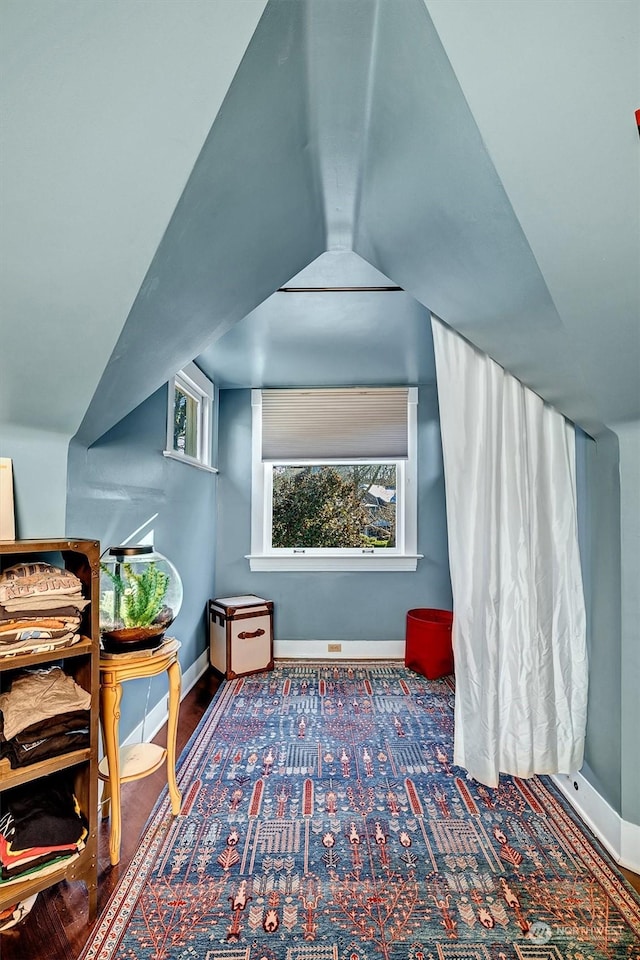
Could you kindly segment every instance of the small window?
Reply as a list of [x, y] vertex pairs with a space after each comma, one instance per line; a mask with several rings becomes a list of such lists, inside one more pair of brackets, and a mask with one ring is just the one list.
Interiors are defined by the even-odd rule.
[[214, 402], [215, 392], [213, 384], [194, 363], [190, 363], [173, 378], [169, 385], [169, 399], [167, 423], [167, 448], [164, 455], [207, 469], [212, 469], [212, 440], [214, 429]]
[[252, 391], [253, 421], [252, 544], [250, 559], [251, 570], [411, 570], [417, 567], [417, 481], [417, 392], [416, 388], [340, 389]]

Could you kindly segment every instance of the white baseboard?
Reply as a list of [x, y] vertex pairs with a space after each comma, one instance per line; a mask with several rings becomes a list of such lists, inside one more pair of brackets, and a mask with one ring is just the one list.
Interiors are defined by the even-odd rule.
[[[293, 640], [274, 640], [274, 655], [275, 659], [347, 660], [404, 659], [405, 651], [405, 640], [365, 641], [338, 641], [314, 640], [297, 641]], [[332, 649], [339, 646], [340, 650]]]
[[619, 863], [635, 873], [640, 874], [640, 825], [627, 821], [621, 820], [621, 859]]
[[623, 820], [581, 773], [570, 775], [559, 774], [552, 777], [556, 785], [571, 805], [603, 844], [617, 863], [627, 869], [640, 874], [640, 825]]
[[[125, 745], [151, 740], [161, 728], [167, 720], [168, 712], [168, 696], [164, 696], [150, 710], [143, 721], [137, 725], [123, 743]], [[206, 649], [193, 664], [188, 667], [182, 675], [181, 696], [181, 701], [204, 673], [208, 666], [208, 652]]]

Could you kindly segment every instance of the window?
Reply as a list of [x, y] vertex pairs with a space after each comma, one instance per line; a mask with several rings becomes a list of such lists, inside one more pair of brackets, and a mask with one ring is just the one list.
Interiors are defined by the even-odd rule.
[[212, 439], [214, 424], [214, 385], [194, 363], [190, 363], [173, 378], [169, 385], [169, 400], [167, 422], [167, 448], [164, 455], [204, 469], [215, 470], [212, 466]]
[[252, 390], [252, 432], [253, 454], [252, 497], [252, 545], [249, 557], [251, 570], [415, 570], [417, 561], [417, 388]]

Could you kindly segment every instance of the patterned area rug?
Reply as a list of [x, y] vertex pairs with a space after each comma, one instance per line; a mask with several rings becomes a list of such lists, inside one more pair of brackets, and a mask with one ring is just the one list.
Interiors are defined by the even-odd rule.
[[88, 960], [421, 960], [580, 960], [596, 958], [640, 958], [640, 901], [593, 840], [589, 840], [546, 779], [503, 778], [495, 791], [466, 779], [464, 771], [452, 765], [453, 691], [450, 681], [429, 681], [395, 663], [319, 664], [286, 662], [272, 672], [224, 683], [182, 756], [178, 775], [185, 802], [180, 817], [172, 818], [167, 797], [162, 797], [149, 821], [137, 853], [112, 898], [82, 956]]

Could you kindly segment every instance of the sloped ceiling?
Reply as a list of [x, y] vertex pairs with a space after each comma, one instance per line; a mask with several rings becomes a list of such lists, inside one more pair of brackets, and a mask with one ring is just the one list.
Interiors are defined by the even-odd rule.
[[[427, 0], [430, 13], [497, 172], [541, 272], [571, 346], [568, 359], [581, 368], [593, 417], [609, 424], [640, 417], [640, 141], [633, 114], [640, 105], [640, 4], [635, 0], [562, 0], [552, 3], [448, 0]], [[587, 403], [561, 398], [560, 387], [543, 386], [543, 395], [557, 396], [577, 420], [587, 417]]]
[[[8, 118], [3, 265], [6, 276], [0, 392], [3, 418], [74, 433], [90, 444], [194, 356], [223, 383], [236, 387], [274, 383], [382, 382], [380, 337], [394, 337], [386, 368], [390, 380], [416, 382], [432, 377], [427, 314], [431, 309], [591, 432], [606, 424], [640, 417], [638, 138], [632, 115], [640, 100], [636, 0], [523, 0], [509, 5], [497, 0], [269, 0], [146, 3], [36, 0], [4, 3]], [[299, 274], [311, 285], [369, 272], [403, 286], [405, 294], [278, 294], [275, 290]], [[35, 390], [17, 400], [16, 358], [28, 357]], [[59, 378], [73, 349], [75, 390], [62, 389]]]
[[189, 0], [187, 17], [183, 2], [133, 3], [128, 0], [3, 0], [0, 11], [1, 189], [0, 246], [0, 421], [73, 435], [84, 416], [164, 232], [265, 6], [266, 0]]

